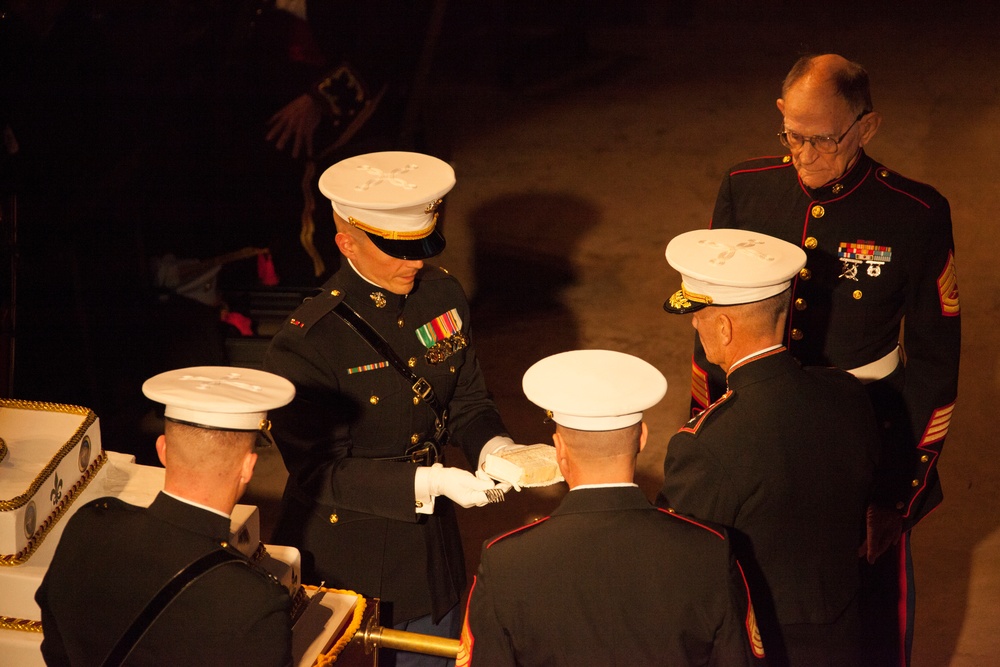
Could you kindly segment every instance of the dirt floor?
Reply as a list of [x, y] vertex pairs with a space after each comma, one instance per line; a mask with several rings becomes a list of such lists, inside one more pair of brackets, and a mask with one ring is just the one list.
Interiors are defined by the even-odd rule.
[[[912, 540], [917, 579], [917, 614], [913, 667], [967, 667], [994, 664], [1000, 648], [1000, 498], [994, 489], [998, 471], [990, 405], [1000, 377], [994, 316], [1000, 314], [1000, 286], [988, 230], [1000, 205], [1000, 107], [998, 9], [961, 1], [939, 9], [927, 3], [894, 3], [909, 13], [852, 2], [825, 9], [805, 8], [805, 3], [779, 2], [766, 13], [717, 6], [762, 3], [623, 4], [626, 16], [600, 11], [568, 34], [559, 22], [518, 24], [518, 16], [507, 16], [509, 41], [495, 46], [482, 69], [463, 66], [464, 54], [483, 36], [472, 33], [444, 45], [434, 100], [434, 139], [447, 149], [459, 178], [444, 215], [449, 246], [438, 262], [462, 280], [474, 302], [474, 335], [492, 391], [516, 439], [523, 442], [547, 441], [550, 429], [519, 390], [522, 371], [544, 355], [573, 348], [609, 348], [636, 354], [662, 369], [671, 384], [666, 399], [646, 415], [652, 437], [640, 459], [639, 482], [651, 498], [659, 487], [667, 439], [686, 418], [693, 333], [688, 318], [665, 315], [660, 306], [678, 280], [663, 258], [665, 244], [674, 234], [707, 225], [720, 179], [727, 166], [747, 157], [781, 152], [775, 136], [781, 119], [774, 105], [783, 75], [800, 53], [834, 51], [865, 64], [871, 75], [876, 107], [885, 119], [869, 153], [895, 170], [934, 185], [951, 201], [959, 269], [964, 333], [960, 396], [940, 466], [946, 500], [914, 530]], [[502, 505], [462, 512], [470, 569], [475, 567], [482, 539], [546, 513], [560, 498], [563, 488], [523, 492]], [[266, 508], [284, 478], [280, 461], [264, 459], [251, 494]]]

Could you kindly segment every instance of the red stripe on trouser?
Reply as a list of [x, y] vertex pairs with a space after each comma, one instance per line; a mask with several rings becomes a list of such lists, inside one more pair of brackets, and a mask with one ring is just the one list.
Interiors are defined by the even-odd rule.
[[907, 549], [908, 534], [905, 530], [901, 536], [896, 554], [898, 561], [898, 589], [899, 593], [898, 602], [898, 659], [900, 667], [908, 667], [907, 652], [907, 634], [909, 617], [908, 602], [908, 592], [907, 559], [906, 555]]

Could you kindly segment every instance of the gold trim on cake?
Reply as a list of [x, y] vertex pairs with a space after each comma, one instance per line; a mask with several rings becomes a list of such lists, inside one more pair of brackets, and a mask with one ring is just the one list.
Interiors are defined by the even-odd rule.
[[97, 417], [94, 412], [87, 408], [69, 405], [12, 399], [0, 399], [0, 408], [9, 408], [73, 414], [84, 417], [83, 421], [76, 431], [50, 460], [30, 484], [26, 492], [13, 498], [0, 500], [0, 511], [10, 511], [19, 508], [29, 501], [40, 488], [45, 481], [58, 466], [69, 452], [74, 448], [91, 425], [96, 421]]
[[15, 566], [26, 562], [42, 542], [47, 534], [72, 504], [78, 495], [85, 489], [96, 474], [107, 460], [107, 454], [102, 450], [101, 454], [91, 463], [87, 470], [82, 476], [71, 488], [49, 515], [35, 531], [33, 536], [29, 538], [24, 549], [15, 554], [9, 555], [0, 555], [0, 566]]
[[29, 632], [42, 633], [42, 625], [40, 621], [22, 619], [0, 615], [0, 629], [25, 631]]

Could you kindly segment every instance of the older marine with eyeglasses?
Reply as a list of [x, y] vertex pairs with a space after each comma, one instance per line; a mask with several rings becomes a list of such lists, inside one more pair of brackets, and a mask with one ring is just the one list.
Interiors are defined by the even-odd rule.
[[[908, 530], [943, 500], [936, 468], [956, 401], [960, 343], [960, 305], [949, 202], [931, 186], [908, 179], [871, 158], [865, 149], [877, 133], [883, 117], [873, 106], [867, 70], [835, 53], [802, 57], [786, 75], [777, 105], [783, 121], [778, 137], [788, 154], [749, 160], [736, 165], [723, 177], [710, 226], [760, 231], [803, 247], [808, 259], [795, 280], [784, 342], [803, 365], [835, 366], [851, 372], [865, 383], [881, 426], [882, 449], [873, 504], [868, 508], [867, 534], [861, 549], [865, 579], [861, 602], [869, 635], [866, 665], [906, 664], [911, 646], [913, 589]], [[708, 362], [696, 340], [692, 389], [692, 412], [699, 413], [726, 392], [726, 379], [720, 368]], [[852, 425], [844, 424], [843, 438], [851, 438]]]
[[838, 137], [827, 135], [804, 136], [796, 132], [785, 129], [778, 134], [780, 142], [786, 147], [797, 150], [801, 149], [805, 143], [810, 143], [817, 152], [829, 154], [838, 153], [840, 144], [855, 125], [865, 116], [873, 112], [869, 110], [862, 110], [855, 118], [849, 127]]

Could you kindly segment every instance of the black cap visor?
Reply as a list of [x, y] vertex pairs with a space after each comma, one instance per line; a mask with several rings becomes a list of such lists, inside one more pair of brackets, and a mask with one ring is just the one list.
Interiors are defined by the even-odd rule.
[[424, 260], [438, 255], [445, 249], [446, 241], [436, 226], [429, 235], [420, 239], [402, 240], [387, 239], [372, 233], [366, 232], [371, 241], [383, 252], [398, 259], [407, 260]]

